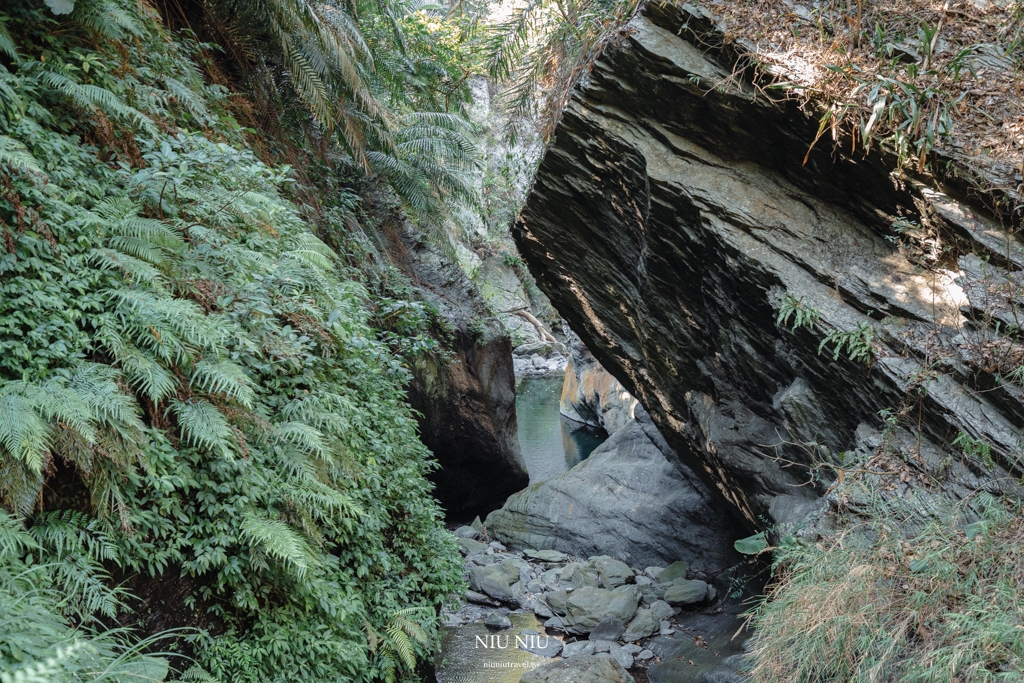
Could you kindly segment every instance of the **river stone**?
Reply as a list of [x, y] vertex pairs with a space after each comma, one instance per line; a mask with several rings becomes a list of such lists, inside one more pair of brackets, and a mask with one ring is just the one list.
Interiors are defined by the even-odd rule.
[[698, 580], [689, 580], [684, 579], [678, 580], [668, 587], [665, 593], [664, 600], [671, 605], [687, 605], [701, 602], [706, 598], [708, 585], [704, 581]]
[[627, 642], [633, 642], [652, 635], [658, 631], [661, 618], [650, 608], [645, 608], [637, 611], [635, 616], [623, 633], [621, 633], [621, 640]]
[[565, 562], [569, 559], [566, 554], [553, 550], [543, 550], [527, 549], [523, 551], [523, 555], [532, 559], [545, 562], [558, 563]]
[[582, 655], [596, 654], [596, 643], [588, 640], [582, 640], [563, 645], [563, 657], [567, 658]]
[[500, 605], [499, 601], [494, 600], [486, 595], [482, 594], [471, 589], [470, 589], [465, 592], [465, 597], [468, 602], [490, 606], [494, 606], [495, 607]]
[[491, 612], [485, 617], [484, 624], [489, 628], [497, 630], [504, 630], [512, 627], [512, 621], [506, 616], [497, 612]]
[[517, 647], [527, 652], [549, 658], [558, 656], [563, 650], [563, 643], [557, 638], [545, 635], [539, 635], [534, 632], [528, 633], [524, 632], [520, 633], [520, 637], [516, 639]]
[[556, 661], [529, 671], [520, 679], [521, 683], [634, 683], [634, 678], [613, 658], [605, 653], [597, 655], [580, 655]]
[[453, 533], [458, 538], [478, 540], [482, 538], [482, 534], [477, 530], [470, 526], [460, 526]]
[[[636, 412], [637, 419], [620, 428], [588, 458], [563, 475], [532, 486], [510, 497], [502, 508], [489, 514], [485, 523], [491, 535], [515, 546], [552, 549], [577, 555], [608, 555], [633, 566], [660, 565], [682, 558], [706, 568], [730, 566], [740, 561], [731, 544], [738, 535], [729, 517], [714, 509], [712, 495], [694, 473], [682, 466], [639, 406]], [[578, 587], [592, 583], [578, 577], [578, 570], [573, 573], [573, 585]]]
[[467, 538], [457, 538], [456, 540], [460, 547], [463, 553], [467, 555], [476, 552], [481, 552], [487, 550], [488, 546], [485, 544], [475, 540]]
[[681, 561], [677, 561], [662, 570], [656, 577], [659, 583], [671, 583], [677, 579], [681, 578], [685, 579], [689, 569], [688, 563]]
[[628, 580], [633, 578], [634, 574], [633, 570], [626, 564], [609, 556], [598, 556], [590, 559], [597, 571], [600, 581], [604, 588], [611, 589], [627, 583]]
[[482, 535], [486, 535], [486, 529], [479, 515], [474, 518], [474, 519], [470, 526], [477, 531]]
[[593, 628], [589, 635], [589, 640], [601, 640], [616, 641], [623, 632], [625, 628], [623, 620], [613, 617], [602, 621]]
[[614, 617], [624, 622], [630, 619], [636, 612], [638, 601], [634, 591], [620, 588], [613, 591], [587, 586], [575, 590], [567, 599], [567, 622], [578, 631], [589, 632], [603, 620]]
[[492, 565], [483, 567], [473, 567], [470, 571], [469, 580], [471, 588], [476, 591], [487, 595], [499, 601], [507, 601], [512, 599], [513, 594], [505, 574], [501, 569], [500, 565]]
[[560, 590], [544, 594], [544, 598], [548, 606], [555, 612], [562, 615], [566, 614], [567, 608], [568, 593], [564, 590]]

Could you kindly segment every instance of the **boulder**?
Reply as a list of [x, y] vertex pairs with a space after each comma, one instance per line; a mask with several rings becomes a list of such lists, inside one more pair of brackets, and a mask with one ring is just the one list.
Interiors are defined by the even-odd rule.
[[470, 570], [469, 577], [470, 586], [474, 591], [485, 594], [497, 600], [504, 602], [511, 600], [514, 596], [510, 586], [510, 579], [518, 579], [518, 568], [506, 563], [503, 563], [480, 567], [474, 567]]
[[616, 617], [612, 617], [602, 621], [595, 626], [588, 636], [589, 640], [596, 640], [617, 641], [625, 629], [625, 624], [623, 620]]
[[671, 583], [680, 578], [686, 578], [689, 568], [688, 562], [679, 561], [670, 565], [659, 572], [654, 576], [659, 583]]
[[566, 622], [575, 630], [582, 633], [589, 633], [600, 623], [606, 619], [615, 618], [624, 622], [632, 618], [637, 609], [638, 602], [636, 594], [632, 588], [627, 586], [612, 591], [586, 586], [571, 592], [566, 603]]
[[559, 477], [534, 485], [510, 497], [502, 508], [489, 514], [485, 523], [491, 535], [515, 546], [553, 549], [576, 555], [609, 555], [632, 566], [663, 565], [682, 558], [701, 568], [718, 568], [739, 562], [731, 542], [739, 535], [730, 519], [714, 507], [713, 498], [700, 479], [682, 465], [642, 410], [637, 408], [637, 418], [619, 430], [592, 453], [590, 457]]
[[688, 605], [704, 601], [708, 591], [708, 584], [701, 580], [678, 579], [665, 590], [664, 599], [668, 604], [679, 606]]
[[601, 585], [605, 588], [614, 588], [624, 584], [633, 579], [634, 573], [632, 569], [624, 563], [609, 556], [599, 556], [590, 558], [589, 562], [594, 566], [597, 571]]
[[566, 554], [553, 550], [537, 550], [529, 548], [523, 551], [524, 556], [539, 561], [554, 563], [566, 562], [569, 558]]
[[467, 555], [471, 553], [485, 551], [488, 547], [487, 545], [475, 540], [467, 538], [457, 538], [456, 540], [463, 554]]
[[607, 654], [579, 655], [556, 661], [529, 671], [520, 679], [521, 683], [634, 683], [634, 679], [614, 658]]
[[506, 616], [498, 612], [490, 612], [485, 618], [484, 623], [488, 628], [496, 630], [505, 630], [512, 627], [512, 621]]

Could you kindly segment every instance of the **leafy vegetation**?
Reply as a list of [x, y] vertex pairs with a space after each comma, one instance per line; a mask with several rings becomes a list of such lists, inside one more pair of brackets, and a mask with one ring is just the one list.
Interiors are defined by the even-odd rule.
[[[424, 475], [434, 466], [420, 440], [403, 392], [410, 375], [403, 355], [419, 327], [397, 328], [382, 343], [373, 327], [375, 307], [357, 276], [317, 235], [343, 236], [354, 229], [344, 193], [312, 209], [297, 200], [308, 194], [289, 167], [265, 164], [247, 146], [256, 133], [237, 123], [238, 98], [202, 70], [212, 46], [168, 31], [151, 9], [125, 0], [76, 0], [60, 15], [27, 0], [6, 4], [0, 20], [0, 345], [0, 500], [12, 516], [0, 518], [2, 553], [0, 660], [9, 680], [124, 680], [117, 671], [153, 667], [153, 680], [164, 677], [150, 641], [134, 642], [127, 631], [106, 628], [114, 619], [131, 626], [133, 603], [113, 581], [160, 591], [186, 585], [184, 605], [167, 604], [173, 621], [200, 628], [172, 645], [193, 658], [172, 660], [193, 677], [229, 681], [320, 680], [397, 680], [409, 675], [417, 658], [426, 655], [438, 608], [461, 588], [461, 564]], [[359, 47], [356, 30], [335, 12], [327, 29], [312, 6], [290, 15], [282, 2], [257, 19], [278, 38], [276, 58], [294, 66], [303, 57], [332, 77], [332, 97], [357, 103], [319, 113], [314, 85], [292, 83], [321, 134], [340, 130], [330, 177], [365, 174], [360, 159], [377, 160], [375, 146], [358, 147], [346, 137], [350, 118], [371, 127], [378, 118], [404, 122], [380, 148], [381, 173], [413, 209], [467, 196], [450, 171], [472, 155], [457, 136], [455, 115], [417, 113], [412, 106], [371, 114], [371, 80], [342, 79], [340, 51], [334, 64], [316, 64], [317, 53]], [[297, 69], [277, 77], [299, 79]]]

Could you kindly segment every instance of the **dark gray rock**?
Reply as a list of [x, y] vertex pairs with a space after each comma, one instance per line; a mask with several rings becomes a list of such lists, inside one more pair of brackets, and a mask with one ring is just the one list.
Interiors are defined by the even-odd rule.
[[[892, 160], [879, 153], [851, 156], [827, 143], [807, 151], [818, 130], [818, 114], [791, 102], [771, 101], [733, 72], [737, 54], [722, 30], [691, 4], [650, 2], [643, 7], [619, 41], [610, 42], [568, 100], [512, 234], [536, 281], [604, 368], [638, 398], [680, 458], [703, 479], [720, 504], [752, 528], [792, 520], [831, 485], [810, 475], [812, 466], [855, 448], [859, 425], [880, 426], [879, 411], [904, 405], [926, 358], [933, 376], [914, 408], [922, 439], [911, 441], [913, 479], [937, 480], [951, 497], [969, 500], [978, 487], [995, 493], [1020, 492], [1019, 434], [1024, 424], [1024, 392], [998, 380], [970, 320], [1008, 315], [1018, 304], [991, 294], [1024, 260], [1019, 236], [1010, 236], [989, 213], [955, 199], [958, 188], [891, 182]], [[954, 236], [956, 254], [967, 252], [990, 259], [988, 273], [971, 268], [969, 253], [938, 275], [909, 261], [905, 252], [886, 239], [898, 214], [919, 222], [929, 234]], [[818, 348], [828, 332], [855, 332], [860, 324], [874, 327], [872, 367]], [[962, 432], [990, 443], [995, 468], [966, 464], [950, 441]], [[775, 324], [786, 300], [818, 311], [817, 324], [795, 331]], [[956, 453], [949, 469], [916, 458], [918, 452]], [[565, 510], [549, 495], [532, 508], [564, 516]], [[555, 537], [558, 532], [524, 521], [524, 532]], [[691, 559], [681, 552], [666, 560]]]
[[605, 653], [597, 655], [580, 655], [557, 661], [529, 671], [520, 679], [522, 683], [633, 683], [635, 679], [613, 658]]
[[497, 612], [491, 612], [485, 617], [484, 624], [489, 628], [497, 630], [505, 630], [512, 627], [512, 621], [506, 616]]
[[[490, 312], [479, 291], [456, 262], [441, 253], [407, 220], [394, 238], [401, 246], [392, 251], [398, 265], [414, 284], [422, 297], [433, 304], [454, 329], [450, 350], [454, 355], [454, 362], [444, 363], [429, 359], [415, 365], [408, 393], [408, 402], [420, 415], [420, 439], [432, 451], [441, 467], [427, 476], [436, 483], [435, 495], [447, 510], [459, 510], [498, 502], [528, 484], [528, 476], [518, 443], [515, 407], [515, 380], [511, 355], [511, 341]], [[484, 334], [478, 334], [481, 324]]]
[[669, 586], [664, 593], [664, 601], [671, 605], [688, 605], [704, 601], [707, 594], [708, 584], [701, 580], [678, 579]]
[[[534, 485], [510, 497], [502, 508], [488, 515], [486, 525], [492, 535], [518, 547], [551, 548], [578, 556], [608, 555], [633, 566], [664, 564], [683, 558], [693, 565], [708, 568], [728, 567], [739, 561], [731, 546], [737, 534], [729, 517], [716, 510], [711, 495], [697, 477], [684, 468], [642, 410], [638, 408], [637, 419], [620, 429], [578, 466], [557, 478]], [[597, 585], [597, 572], [588, 580], [574, 569], [570, 574], [574, 586]]]
[[588, 636], [589, 640], [598, 640], [617, 641], [625, 629], [625, 624], [623, 620], [616, 617], [612, 617], [602, 621], [595, 626]]

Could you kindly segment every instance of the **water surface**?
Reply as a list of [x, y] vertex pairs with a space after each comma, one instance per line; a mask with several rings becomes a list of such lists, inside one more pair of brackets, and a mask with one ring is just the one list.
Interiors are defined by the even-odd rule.
[[559, 404], [563, 380], [559, 377], [555, 378], [523, 378], [517, 389], [516, 405], [519, 441], [532, 484], [548, 480], [567, 471], [590, 455], [592, 451], [608, 437], [603, 431], [580, 425], [566, 419], [559, 414]]

